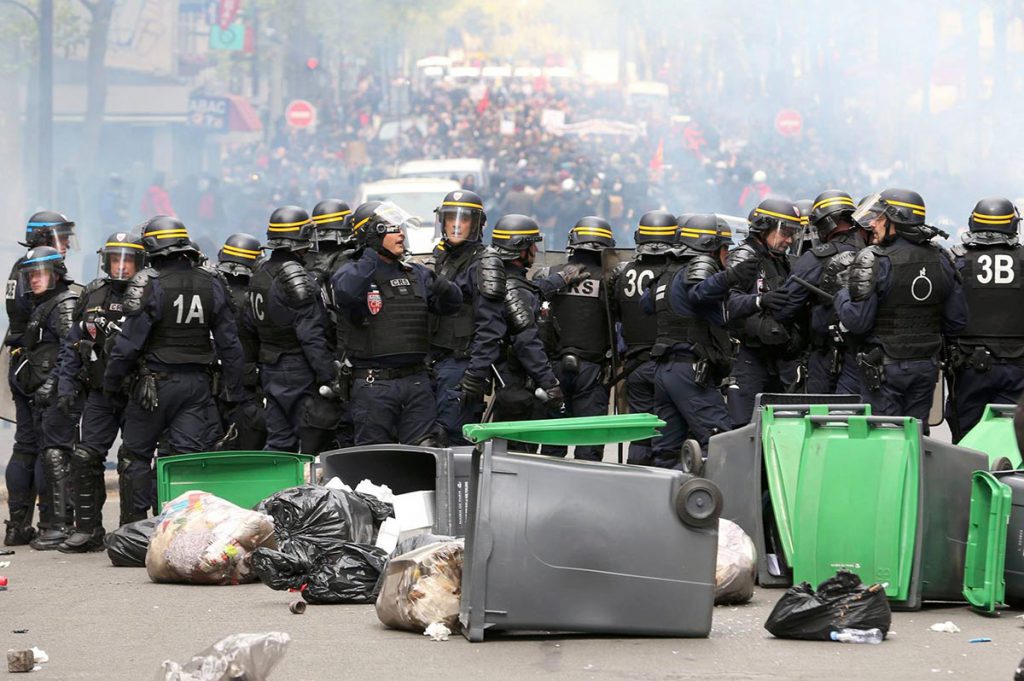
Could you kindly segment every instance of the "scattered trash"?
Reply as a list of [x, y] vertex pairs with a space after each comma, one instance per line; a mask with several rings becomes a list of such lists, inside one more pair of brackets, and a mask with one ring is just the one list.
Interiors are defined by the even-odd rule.
[[9, 549], [0, 549], [0, 556], [9, 556], [14, 555], [16, 554], [15, 550]]
[[120, 567], [145, 567], [146, 556], [151, 539], [160, 521], [160, 517], [153, 517], [126, 524], [107, 535], [106, 542], [107, 555], [113, 565]]
[[441, 622], [435, 622], [430, 625], [424, 630], [423, 634], [430, 637], [434, 641], [448, 641], [451, 633], [451, 630]]
[[252, 555], [252, 568], [263, 583], [275, 590], [301, 589], [303, 599], [309, 604], [336, 604], [343, 603], [356, 604], [373, 603], [377, 596], [376, 588], [387, 560], [387, 554], [381, 549], [372, 546], [342, 542], [318, 555], [311, 561], [291, 554], [264, 548], [259, 549]]
[[11, 562], [12, 561], [0, 561], [0, 569], [5, 568], [10, 566]]
[[865, 586], [856, 574], [840, 570], [836, 575], [822, 582], [815, 592], [806, 581], [788, 589], [775, 605], [764, 626], [775, 637], [811, 640], [832, 640], [832, 633], [847, 629], [868, 630], [878, 628], [884, 638], [891, 624], [891, 611], [882, 585]]
[[297, 614], [304, 614], [306, 610], [306, 602], [302, 600], [292, 602], [289, 606], [290, 613]]
[[956, 624], [951, 621], [944, 621], [946, 622], [936, 623], [930, 626], [931, 631], [946, 633], [960, 633], [960, 629]]
[[273, 518], [280, 551], [302, 558], [311, 563], [321, 552], [330, 550], [342, 542], [371, 543], [374, 531], [373, 512], [365, 499], [354, 493], [307, 484], [283, 490], [272, 495], [259, 504], [257, 510]]
[[16, 629], [11, 631], [13, 632], [11, 633], [18, 634], [23, 634], [28, 633], [29, 629]]
[[198, 491], [188, 491], [165, 505], [163, 514], [149, 545], [146, 558], [146, 570], [153, 581], [220, 585], [237, 584], [254, 581], [249, 559], [253, 550], [262, 546], [276, 548], [273, 519], [265, 514], [241, 508], [212, 494]]
[[973, 644], [978, 643], [988, 643], [992, 642], [992, 639], [987, 637], [978, 637], [980, 638], [969, 639], [969, 643]]
[[718, 531], [718, 549], [716, 569], [715, 605], [741, 604], [749, 602], [753, 596], [757, 565], [755, 545], [748, 535], [735, 523], [720, 517]]
[[283, 657], [290, 640], [289, 635], [280, 631], [261, 634], [234, 634], [223, 639], [194, 656], [183, 666], [173, 661], [164, 661], [153, 681], [267, 681], [270, 673]]
[[3, 576], [0, 576], [0, 591], [6, 591], [8, 586], [8, 581], [7, 577]]
[[831, 633], [831, 640], [842, 643], [863, 644], [880, 644], [885, 638], [880, 629], [874, 628], [866, 630], [857, 629], [845, 628]]
[[363, 479], [355, 488], [356, 492], [368, 494], [386, 503], [393, 503], [395, 496], [392, 490], [386, 485], [376, 485], [367, 479]]
[[336, 476], [330, 479], [324, 486], [329, 489], [342, 490], [348, 492], [353, 492], [352, 488], [347, 485]]
[[420, 632], [435, 624], [444, 624], [449, 631], [458, 631], [464, 545], [463, 539], [429, 544], [392, 558], [387, 567], [376, 604], [376, 612], [381, 622], [389, 627]]
[[400, 542], [392, 553], [393, 556], [399, 556], [416, 550], [424, 546], [441, 542], [449, 542], [456, 541], [457, 537], [443, 535], [427, 534], [415, 535]]
[[16, 673], [31, 672], [35, 665], [35, 660], [33, 650], [7, 650], [7, 664], [9, 673]]

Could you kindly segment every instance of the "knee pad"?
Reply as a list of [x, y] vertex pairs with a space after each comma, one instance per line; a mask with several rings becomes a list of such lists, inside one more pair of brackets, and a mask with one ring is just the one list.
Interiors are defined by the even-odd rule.
[[48, 448], [43, 451], [42, 455], [44, 475], [47, 481], [51, 484], [58, 484], [67, 478], [70, 473], [70, 467], [68, 457], [64, 450], [57, 448]]
[[98, 472], [102, 474], [105, 456], [82, 447], [78, 445], [71, 454], [71, 468], [76, 471], [81, 472]]

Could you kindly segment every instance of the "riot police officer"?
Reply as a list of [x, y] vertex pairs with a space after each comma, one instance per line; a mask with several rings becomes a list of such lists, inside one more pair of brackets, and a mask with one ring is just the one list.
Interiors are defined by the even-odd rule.
[[[657, 361], [651, 357], [651, 351], [656, 341], [658, 328], [656, 318], [643, 312], [640, 303], [644, 290], [663, 274], [668, 263], [668, 250], [678, 249], [678, 219], [667, 211], [655, 210], [641, 215], [634, 237], [636, 246], [634, 258], [617, 266], [612, 275], [609, 285], [612, 295], [614, 313], [620, 325], [622, 339], [626, 347], [621, 374], [625, 374], [626, 399], [631, 413], [654, 413], [654, 384]], [[651, 439], [630, 441], [627, 462], [632, 464], [651, 465]]]
[[[35, 531], [32, 525], [33, 507], [37, 495], [44, 486], [42, 461], [39, 457], [40, 444], [37, 440], [31, 405], [32, 395], [25, 393], [16, 379], [15, 372], [24, 362], [23, 334], [32, 308], [32, 296], [22, 283], [19, 273], [22, 257], [14, 263], [5, 287], [5, 300], [9, 326], [4, 339], [4, 344], [10, 353], [8, 381], [14, 402], [16, 423], [13, 448], [5, 473], [10, 518], [6, 523], [4, 545], [25, 545], [34, 537]], [[41, 246], [62, 247], [66, 250], [73, 234], [74, 223], [63, 215], [53, 211], [40, 211], [31, 216], [26, 225], [24, 246], [29, 249]]]
[[[564, 415], [577, 417], [606, 415], [608, 410], [609, 393], [604, 381], [606, 368], [612, 352], [612, 339], [607, 291], [602, 272], [602, 251], [615, 246], [610, 224], [600, 217], [588, 216], [579, 220], [570, 231], [568, 239], [568, 256], [565, 264], [538, 272], [534, 280], [549, 305], [547, 321], [549, 331], [545, 334], [546, 346], [565, 396]], [[574, 451], [574, 458], [586, 460], [601, 460], [604, 448], [597, 446], [577, 446]], [[543, 453], [565, 456], [565, 447], [544, 447]]]
[[857, 253], [867, 245], [867, 230], [852, 218], [855, 207], [852, 199], [846, 192], [827, 189], [815, 198], [809, 214], [818, 244], [800, 256], [780, 292], [784, 295], [770, 315], [780, 322], [789, 322], [809, 312], [810, 328], [806, 391], [813, 394], [861, 394], [855, 356], [851, 350], [853, 339], [843, 337], [831, 300], [815, 293], [799, 280], [820, 288], [832, 297], [839, 291], [839, 276], [852, 262]]
[[78, 403], [82, 401], [80, 439], [71, 455], [70, 466], [74, 498], [75, 532], [57, 547], [61, 552], [72, 553], [100, 550], [103, 546], [102, 508], [105, 502], [104, 462], [121, 428], [126, 400], [123, 394], [103, 394], [103, 382], [108, 350], [123, 321], [123, 298], [128, 282], [144, 266], [145, 254], [141, 240], [123, 231], [109, 235], [99, 251], [102, 275], [88, 284], [80, 295], [74, 314], [73, 324], [61, 349], [57, 406], [66, 418], [73, 419]]
[[150, 264], [129, 281], [123, 301], [125, 321], [111, 348], [102, 388], [109, 396], [130, 389], [130, 398], [126, 408], [118, 466], [122, 505], [128, 505], [130, 510], [123, 516], [128, 522], [144, 518], [156, 501], [152, 457], [159, 439], [171, 454], [209, 451], [222, 433], [211, 384], [211, 367], [219, 360], [223, 394], [230, 403], [243, 400], [242, 386], [243, 359], [229, 293], [217, 271], [196, 265], [199, 254], [190, 240], [185, 224], [170, 216], [157, 216], [146, 221], [141, 238]]
[[[235, 233], [228, 236], [218, 254], [217, 268], [227, 285], [230, 295], [244, 361], [243, 386], [245, 394], [241, 405], [226, 404], [219, 394], [218, 399], [222, 423], [227, 427], [234, 423], [237, 431], [226, 435], [232, 449], [250, 451], [263, 449], [266, 443], [266, 418], [258, 366], [259, 356], [259, 337], [244, 324], [245, 312], [249, 305], [248, 288], [253, 272], [258, 265], [261, 253], [260, 241], [254, 236], [244, 233]], [[238, 415], [230, 413], [235, 407], [242, 410]]]
[[493, 414], [496, 421], [518, 421], [533, 418], [538, 410], [536, 390], [540, 390], [547, 405], [557, 410], [564, 402], [564, 395], [544, 349], [537, 323], [540, 306], [540, 295], [535, 285], [527, 280], [527, 271], [534, 263], [537, 253], [537, 245], [543, 238], [537, 224], [532, 218], [519, 214], [508, 214], [497, 221], [492, 232], [492, 247], [502, 260], [505, 266], [506, 286], [502, 324], [502, 351], [496, 362], [496, 372], [498, 376]]
[[784, 325], [769, 315], [788, 304], [788, 295], [782, 287], [790, 272], [788, 249], [799, 233], [803, 223], [799, 209], [794, 203], [784, 199], [769, 198], [762, 201], [748, 216], [749, 234], [742, 244], [729, 254], [726, 267], [733, 268], [751, 258], [759, 264], [753, 275], [739, 278], [728, 300], [727, 306], [729, 323], [741, 342], [733, 367], [734, 384], [727, 389], [728, 408], [733, 428], [749, 423], [752, 416], [755, 395], [764, 392], [782, 392], [796, 379], [788, 373], [793, 367], [786, 362], [798, 356], [802, 339], [798, 330], [791, 325]]
[[341, 414], [337, 401], [318, 393], [319, 387], [331, 384], [335, 376], [333, 358], [327, 341], [327, 314], [323, 296], [314, 276], [305, 270], [301, 262], [311, 245], [313, 224], [305, 210], [296, 206], [285, 206], [276, 209], [270, 216], [265, 247], [271, 254], [250, 279], [244, 325], [258, 336], [260, 373], [267, 404], [266, 410], [267, 446], [269, 450], [315, 453], [329, 445]]
[[953, 248], [957, 267], [962, 276], [966, 303], [970, 312], [967, 325], [950, 345], [949, 352], [952, 376], [946, 374], [952, 389], [946, 407], [946, 415], [956, 443], [979, 422], [985, 406], [991, 403], [1015, 404], [1024, 390], [1024, 318], [1015, 311], [1021, 300], [1021, 281], [1024, 276], [1024, 250], [1018, 241], [1019, 217], [1016, 207], [1008, 199], [993, 197], [979, 200], [968, 220], [969, 232], [963, 236], [963, 244]]
[[329, 289], [329, 281], [334, 272], [354, 255], [356, 246], [351, 221], [352, 211], [346, 202], [336, 199], [325, 199], [316, 204], [311, 212], [313, 246], [307, 253], [305, 259], [306, 269], [314, 275], [325, 290]]
[[353, 227], [362, 250], [359, 258], [343, 265], [331, 279], [342, 331], [338, 341], [343, 362], [351, 365], [351, 403], [355, 445], [387, 443], [423, 444], [431, 441], [436, 419], [436, 403], [425, 360], [430, 349], [430, 314], [448, 315], [457, 313], [463, 299], [459, 287], [420, 264], [404, 262], [406, 227], [413, 218], [393, 203], [372, 201], [358, 206], [353, 217]]
[[61, 344], [71, 327], [77, 294], [68, 288], [71, 283], [62, 257], [56, 249], [44, 246], [31, 249], [23, 259], [20, 268], [22, 285], [31, 297], [33, 306], [23, 334], [24, 358], [16, 373], [23, 392], [32, 395], [31, 404], [36, 439], [40, 446], [45, 484], [40, 496], [45, 496], [46, 503], [40, 505], [40, 532], [29, 544], [37, 550], [55, 549], [69, 535], [72, 516], [69, 482], [69, 456], [77, 435], [77, 416], [81, 406], [73, 408], [73, 418], [66, 418], [57, 408], [58, 360]]
[[729, 420], [720, 385], [729, 373], [733, 343], [726, 328], [725, 302], [732, 287], [753, 276], [758, 267], [752, 257], [725, 271], [724, 264], [732, 234], [726, 221], [713, 214], [694, 214], [678, 227], [677, 245], [686, 247], [670, 249], [668, 265], [645, 292], [641, 302], [646, 313], [656, 315], [657, 337], [651, 353], [657, 363], [655, 375], [654, 412], [667, 424], [652, 442], [652, 465], [678, 469], [684, 441], [691, 437], [705, 454], [709, 437], [729, 429]]
[[436, 210], [436, 234], [441, 239], [434, 251], [434, 270], [437, 275], [456, 284], [462, 290], [462, 303], [457, 314], [446, 316], [432, 315], [431, 347], [437, 404], [438, 434], [450, 445], [468, 445], [461, 430], [465, 424], [478, 422], [484, 410], [483, 396], [491, 391], [493, 352], [501, 341], [501, 320], [505, 293], [505, 268], [499, 256], [482, 244], [481, 239], [486, 220], [482, 199], [474, 192], [459, 190], [446, 195]]
[[930, 240], [938, 233], [925, 224], [926, 211], [923, 198], [916, 192], [903, 189], [887, 189], [866, 203], [863, 212], [872, 211], [875, 215], [871, 222], [872, 244], [858, 254], [849, 269], [849, 285], [837, 294], [834, 304], [841, 322], [850, 332], [865, 337], [857, 358], [860, 371], [862, 400], [871, 404], [873, 414], [911, 416], [922, 420], [927, 431], [927, 419], [938, 375], [938, 360], [944, 336], [956, 335], [966, 326], [967, 316], [964, 294], [950, 254]]

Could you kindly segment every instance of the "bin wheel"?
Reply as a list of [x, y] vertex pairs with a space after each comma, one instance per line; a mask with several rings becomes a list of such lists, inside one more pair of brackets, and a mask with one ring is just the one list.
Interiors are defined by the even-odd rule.
[[696, 528], [707, 528], [715, 525], [722, 511], [723, 499], [721, 492], [717, 486], [709, 480], [698, 478], [691, 478], [682, 485], [677, 493], [675, 500], [675, 506], [678, 517], [687, 525]]
[[687, 439], [683, 444], [680, 458], [683, 472], [695, 476], [699, 476], [702, 471], [704, 463], [702, 451], [699, 444], [694, 439]]
[[990, 470], [994, 472], [1007, 471], [1014, 471], [1012, 462], [1010, 461], [1008, 457], [999, 457], [992, 462]]

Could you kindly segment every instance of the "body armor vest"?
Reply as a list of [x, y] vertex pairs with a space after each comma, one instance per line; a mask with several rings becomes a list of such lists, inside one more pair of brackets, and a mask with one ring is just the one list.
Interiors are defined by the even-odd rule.
[[272, 297], [273, 284], [286, 260], [281, 262], [267, 262], [252, 276], [249, 283], [248, 302], [252, 309], [259, 339], [259, 351], [258, 355], [260, 363], [276, 363], [282, 354], [297, 353], [302, 352], [299, 340], [290, 321], [283, 324], [277, 323], [274, 318], [276, 304]]
[[[578, 282], [558, 293], [550, 302], [550, 310], [557, 332], [558, 344], [557, 355], [573, 354], [592, 362], [603, 362], [610, 347], [609, 328], [603, 281], [599, 276]], [[552, 272], [560, 272], [564, 265], [552, 269]]]
[[213, 305], [213, 274], [198, 268], [160, 272], [158, 276], [163, 293], [161, 304], [161, 319], [153, 325], [148, 344], [147, 358], [167, 365], [201, 364], [212, 365], [215, 358], [211, 336]]
[[942, 347], [941, 329], [942, 308], [952, 288], [950, 276], [944, 272], [940, 259], [944, 256], [933, 246], [915, 244], [902, 239], [893, 244], [879, 249], [879, 254], [887, 256], [891, 264], [891, 288], [885, 301], [879, 304], [872, 335], [876, 337], [888, 356], [895, 359], [920, 359], [934, 357]]
[[[431, 315], [431, 345], [451, 352], [455, 357], [464, 358], [469, 357], [469, 350], [475, 330], [475, 318], [473, 297], [464, 295], [459, 310], [455, 315], [443, 316]], [[479, 253], [486, 248], [481, 244], [467, 244], [455, 252], [443, 249], [436, 259], [435, 272], [453, 283], [459, 275], [467, 269]], [[477, 282], [470, 282], [471, 287]]]
[[958, 337], [959, 344], [970, 346], [985, 346], [998, 358], [1018, 358], [1024, 355], [1024, 316], [1018, 313], [1016, 307], [1021, 302], [1021, 282], [1024, 275], [1024, 246], [985, 248], [967, 248], [963, 256], [964, 266], [961, 271], [964, 278], [963, 286], [967, 305], [970, 312], [967, 326]]
[[104, 280], [99, 286], [87, 288], [79, 302], [79, 322], [82, 332], [76, 348], [82, 363], [82, 381], [89, 390], [101, 390], [108, 357], [108, 343], [112, 341], [113, 335], [108, 325], [112, 323], [120, 326], [124, 318], [122, 301], [124, 289], [115, 290], [114, 285]]
[[366, 298], [369, 314], [356, 326], [346, 317], [343, 326], [350, 327], [346, 333], [347, 349], [355, 358], [366, 359], [405, 354], [426, 354], [430, 348], [428, 304], [425, 293], [415, 271], [385, 273], [378, 269]]
[[636, 259], [629, 263], [619, 274], [615, 281], [613, 294], [617, 303], [622, 327], [622, 335], [629, 351], [649, 349], [656, 341], [658, 334], [658, 324], [655, 316], [645, 314], [640, 305], [640, 300], [647, 285], [655, 281], [666, 271], [667, 263], [662, 259], [649, 261], [641, 259]]

